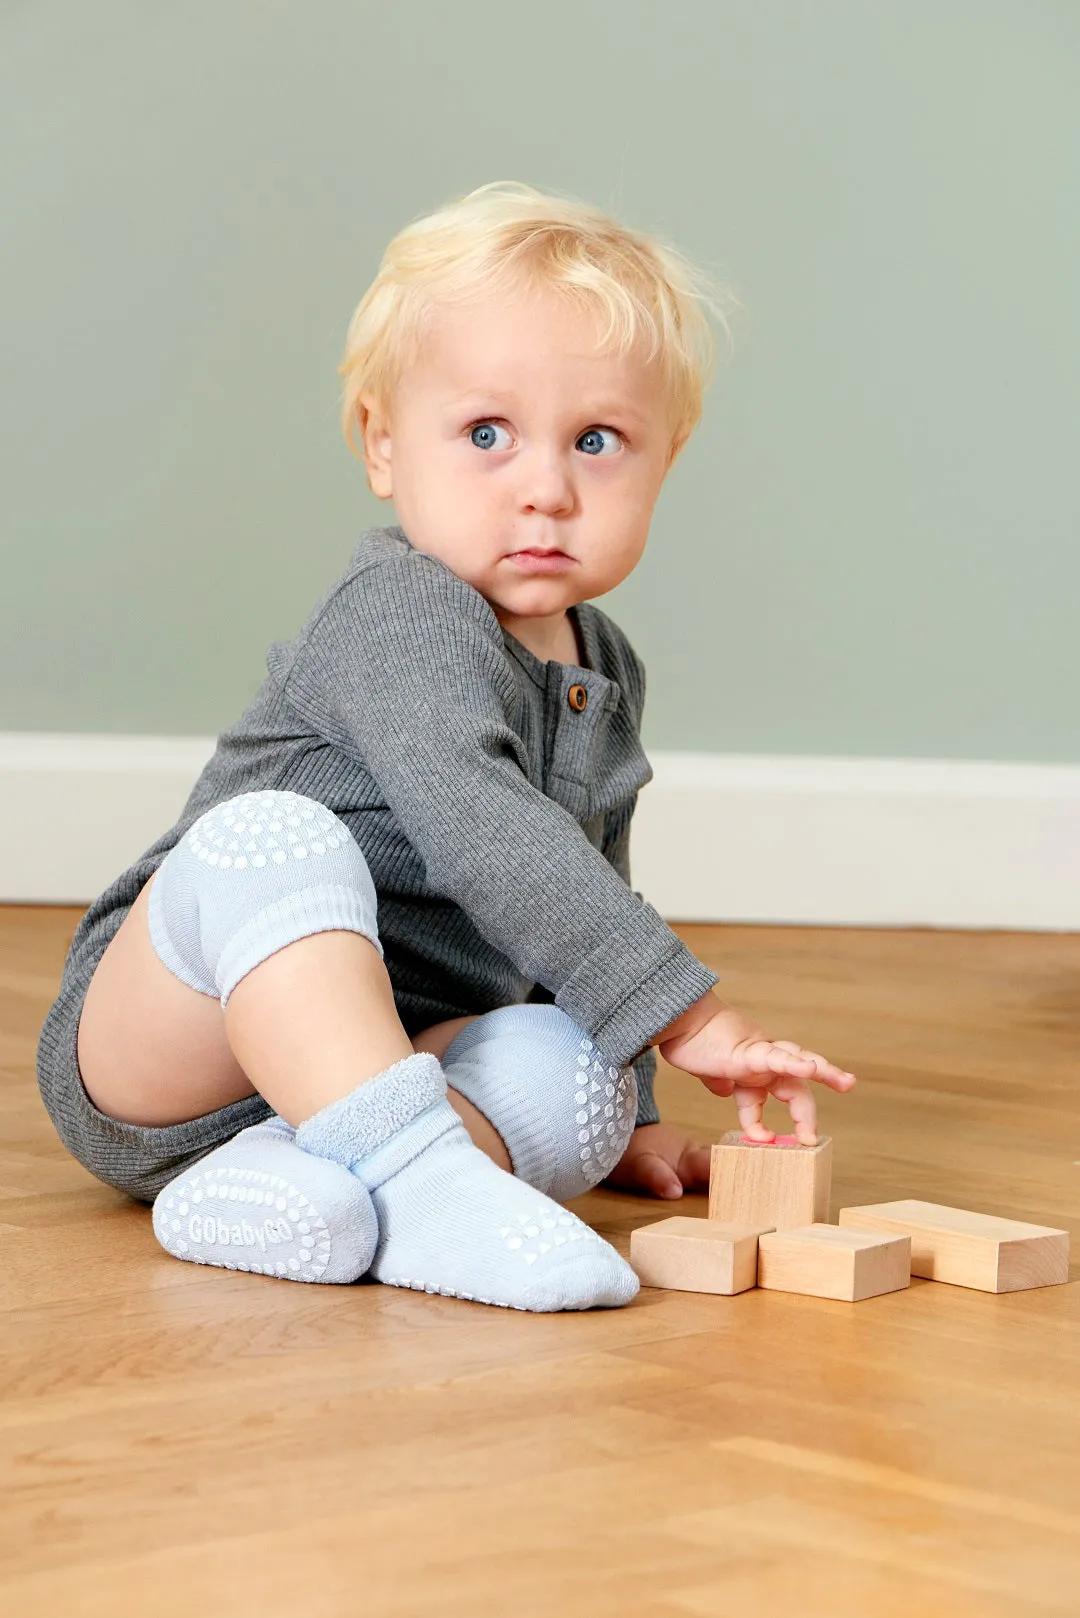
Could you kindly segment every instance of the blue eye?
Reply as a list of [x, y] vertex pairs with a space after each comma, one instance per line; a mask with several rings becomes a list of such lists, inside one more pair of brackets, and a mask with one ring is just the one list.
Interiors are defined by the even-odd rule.
[[609, 454], [617, 450], [621, 441], [620, 436], [614, 429], [594, 428], [586, 431], [578, 441], [578, 446], [583, 448], [586, 453], [592, 455], [601, 455], [605, 453], [602, 441], [605, 434], [616, 441], [613, 449], [605, 452]]
[[490, 422], [477, 423], [470, 431], [470, 441], [477, 447], [485, 450], [500, 447], [509, 447], [506, 445], [499, 446], [494, 440], [496, 433], [506, 431], [499, 424]]

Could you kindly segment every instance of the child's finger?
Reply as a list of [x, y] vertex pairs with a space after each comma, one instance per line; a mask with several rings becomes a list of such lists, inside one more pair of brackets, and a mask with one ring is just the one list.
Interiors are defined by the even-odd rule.
[[[738, 1066], [743, 1069], [746, 1077], [793, 1071], [788, 1064], [801, 1062], [801, 1054], [796, 1047], [790, 1052], [785, 1044], [765, 1039], [759, 1039], [737, 1048], [733, 1054]], [[812, 1070], [813, 1064], [805, 1062], [797, 1076], [808, 1076]]]
[[816, 1106], [813, 1095], [807, 1083], [801, 1080], [789, 1080], [785, 1083], [774, 1087], [773, 1093], [788, 1106], [792, 1119], [796, 1136], [801, 1144], [813, 1146], [818, 1143]]
[[743, 1087], [737, 1085], [733, 1092], [739, 1116], [742, 1133], [749, 1139], [770, 1144], [775, 1138], [775, 1133], [762, 1124], [762, 1115], [767, 1092]]
[[773, 1050], [787, 1052], [796, 1060], [797, 1066], [790, 1066], [770, 1060], [770, 1070], [785, 1073], [823, 1083], [837, 1091], [845, 1092], [851, 1089], [856, 1082], [855, 1075], [839, 1068], [817, 1052], [805, 1049], [789, 1041], [773, 1041]]
[[809, 1079], [816, 1076], [816, 1064], [807, 1052], [800, 1051], [796, 1054], [775, 1047], [768, 1053], [767, 1070], [777, 1074]]
[[638, 1185], [655, 1196], [667, 1199], [673, 1199], [683, 1196], [683, 1186], [679, 1175], [667, 1161], [657, 1153], [646, 1152], [634, 1160], [634, 1174]]
[[709, 1187], [711, 1164], [711, 1148], [689, 1145], [683, 1153], [678, 1166], [678, 1174], [685, 1190], [692, 1191], [707, 1191]]
[[847, 1092], [857, 1083], [855, 1074], [840, 1069], [816, 1052], [804, 1051], [803, 1054], [810, 1057], [814, 1062], [817, 1070], [811, 1077], [817, 1082], [821, 1082], [838, 1092]]

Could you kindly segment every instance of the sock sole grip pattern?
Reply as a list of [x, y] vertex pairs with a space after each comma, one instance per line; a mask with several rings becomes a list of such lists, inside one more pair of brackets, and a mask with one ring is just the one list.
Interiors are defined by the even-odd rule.
[[331, 1254], [331, 1234], [323, 1215], [303, 1193], [280, 1175], [251, 1169], [224, 1166], [195, 1172], [170, 1184], [155, 1204], [153, 1222], [158, 1241], [173, 1256], [226, 1269], [317, 1282], [327, 1269]]
[[[517, 1253], [527, 1266], [534, 1264], [541, 1255], [556, 1247], [584, 1240], [593, 1242], [602, 1249], [606, 1247], [601, 1238], [574, 1215], [563, 1212], [554, 1217], [542, 1209], [533, 1214], [519, 1214], [513, 1224], [499, 1227], [498, 1234], [508, 1250]], [[436, 1295], [503, 1307], [522, 1307], [464, 1291], [456, 1291], [446, 1286], [405, 1277], [384, 1276], [383, 1283]]]

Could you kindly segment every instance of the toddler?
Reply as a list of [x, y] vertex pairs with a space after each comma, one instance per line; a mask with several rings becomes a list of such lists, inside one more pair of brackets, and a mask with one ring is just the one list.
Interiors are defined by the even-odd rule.
[[363, 532], [347, 569], [291, 641], [270, 646], [266, 679], [246, 712], [222, 733], [177, 822], [98, 898], [79, 923], [38, 1047], [39, 1086], [64, 1144], [98, 1178], [154, 1205], [154, 1232], [177, 1258], [307, 1282], [374, 1281], [538, 1312], [626, 1304], [639, 1285], [624, 1259], [562, 1205], [602, 1180], [669, 1198], [707, 1185], [708, 1153], [659, 1120], [651, 1092], [656, 1052], [735, 1102], [746, 1134], [770, 1141], [761, 1110], [769, 1092], [789, 1106], [800, 1141], [816, 1139], [811, 1080], [847, 1091], [855, 1077], [790, 1041], [777, 1041], [715, 994], [717, 979], [631, 886], [627, 847], [637, 792], [652, 776], [639, 739], [646, 671], [621, 629], [592, 602], [625, 580], [642, 556], [659, 488], [698, 420], [713, 347], [707, 312], [721, 313], [702, 276], [677, 250], [628, 230], [591, 206], [497, 181], [413, 223], [395, 238], [350, 324], [343, 364], [345, 436], [358, 441], [374, 495], [393, 502], [399, 524]]

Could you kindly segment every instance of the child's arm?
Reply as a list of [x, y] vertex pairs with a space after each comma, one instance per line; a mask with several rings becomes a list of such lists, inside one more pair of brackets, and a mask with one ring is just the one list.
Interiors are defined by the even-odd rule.
[[[837, 1089], [849, 1089], [856, 1081], [814, 1053], [803, 1052], [791, 1042], [773, 1042], [764, 1030], [709, 992], [653, 1040], [669, 1063], [702, 1076], [715, 1094], [736, 1096], [743, 1128], [752, 1138], [767, 1141], [775, 1137], [761, 1122], [764, 1102], [770, 1092], [789, 1104], [798, 1138], [811, 1143], [816, 1139], [816, 1109], [806, 1078], [818, 1078]], [[655, 1056], [649, 1069], [647, 1089], [643, 1088], [639, 1071], [653, 1053], [650, 1048], [634, 1064], [646, 1103], [626, 1152], [607, 1182], [620, 1188], [676, 1199], [686, 1191], [708, 1190], [711, 1154], [675, 1125], [661, 1123], [652, 1090]], [[632, 886], [629, 857], [631, 824], [637, 796], [613, 813], [605, 830], [604, 853], [628, 886]], [[639, 730], [645, 695], [645, 668], [627, 641], [635, 677], [632, 692]], [[741, 1043], [752, 1054], [733, 1061], [734, 1048]], [[710, 1035], [703, 1032], [708, 1023], [714, 1023]], [[791, 1067], [791, 1057], [805, 1058]]]
[[[605, 829], [602, 850], [604, 856], [639, 900], [643, 901], [643, 895], [632, 887], [629, 856], [631, 824], [637, 801], [636, 792], [633, 798], [610, 813]], [[657, 1063], [654, 1045], [650, 1044], [632, 1062], [636, 1082], [638, 1099], [637, 1128], [659, 1123], [660, 1117], [654, 1093], [654, 1085]]]
[[[615, 1063], [635, 1060], [668, 1025], [719, 981], [649, 906], [633, 893], [569, 812], [530, 781], [523, 744], [514, 727], [519, 696], [496, 615], [481, 595], [430, 555], [413, 550], [350, 576], [329, 597], [295, 647], [283, 694], [319, 733], [358, 760], [425, 865], [428, 889], [459, 904], [486, 939], [503, 952], [524, 976], [549, 988], [558, 1004]], [[583, 742], [599, 715], [565, 711], [559, 724], [581, 723]]]

